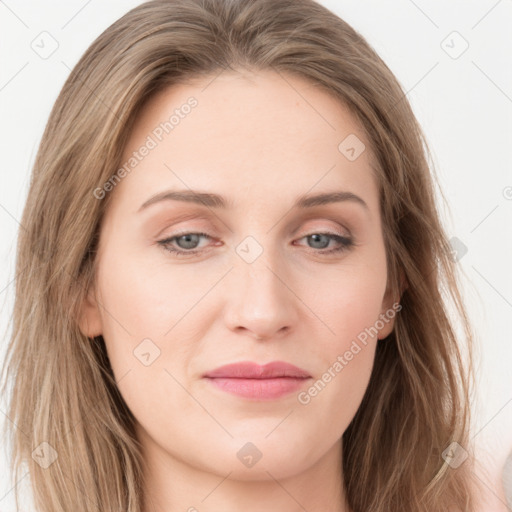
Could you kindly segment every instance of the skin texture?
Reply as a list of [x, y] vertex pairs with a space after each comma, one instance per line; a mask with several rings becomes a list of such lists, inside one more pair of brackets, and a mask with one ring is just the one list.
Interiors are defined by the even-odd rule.
[[[101, 229], [97, 278], [82, 311], [81, 330], [88, 336], [103, 335], [120, 392], [137, 420], [137, 435], [144, 447], [148, 481], [146, 511], [248, 511], [273, 510], [344, 511], [341, 466], [341, 437], [359, 407], [371, 373], [377, 341], [392, 332], [392, 319], [356, 353], [306, 405], [299, 402], [297, 391], [275, 400], [247, 399], [221, 391], [201, 377], [205, 372], [226, 364], [241, 361], [286, 361], [304, 369], [312, 376], [300, 390], [308, 390], [351, 346], [361, 332], [372, 326], [397, 300], [386, 295], [387, 271], [377, 186], [371, 166], [371, 151], [362, 129], [346, 107], [313, 85], [297, 77], [270, 72], [229, 72], [163, 90], [144, 107], [125, 150], [125, 160], [142, 146], [154, 129], [192, 96], [199, 102], [116, 187]], [[226, 210], [164, 199], [138, 211], [152, 195], [171, 189], [187, 189], [224, 195], [233, 205]], [[300, 195], [348, 190], [365, 200], [367, 209], [352, 200], [296, 210], [291, 206]], [[179, 234], [207, 232], [193, 244], [176, 238], [170, 245], [176, 249], [200, 251], [179, 259], [156, 242]], [[349, 134], [356, 134], [367, 148], [352, 162], [337, 147]], [[353, 238], [356, 245], [332, 255], [325, 251], [341, 246], [334, 238], [311, 239], [310, 235], [327, 232]], [[261, 452], [261, 459], [250, 468], [236, 454], [250, 441]], [[161, 351], [150, 365], [143, 364], [133, 351], [151, 360], [157, 352]], [[239, 254], [253, 254], [263, 251], [251, 264]], [[257, 453], [251, 445], [245, 448], [252, 456]]]

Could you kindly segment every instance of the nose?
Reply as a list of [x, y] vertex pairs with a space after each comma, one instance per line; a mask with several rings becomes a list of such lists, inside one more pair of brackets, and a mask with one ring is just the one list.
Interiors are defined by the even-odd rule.
[[253, 337], [258, 340], [267, 340], [280, 338], [290, 333], [296, 324], [298, 317], [298, 306], [300, 302], [293, 292], [293, 287], [290, 278], [283, 265], [278, 266], [275, 258], [266, 258], [262, 256], [252, 263], [239, 261], [234, 271], [230, 273], [231, 286], [225, 305], [225, 321], [230, 330]]

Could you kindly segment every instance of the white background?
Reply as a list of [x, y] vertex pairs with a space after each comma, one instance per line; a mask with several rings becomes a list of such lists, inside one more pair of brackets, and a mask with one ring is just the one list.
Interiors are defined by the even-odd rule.
[[[450, 237], [456, 236], [469, 250], [458, 262], [466, 277], [465, 295], [477, 331], [479, 347], [479, 373], [478, 400], [474, 405], [476, 416], [473, 434], [481, 458], [489, 468], [490, 476], [479, 476], [490, 488], [495, 489], [507, 455], [512, 446], [512, 342], [511, 329], [512, 307], [512, 162], [512, 0], [453, 1], [395, 0], [384, 2], [376, 0], [322, 0], [323, 4], [341, 16], [365, 37], [387, 63], [402, 84], [430, 143], [442, 188], [449, 203], [445, 224]], [[0, 0], [0, 220], [1, 234], [0, 257], [0, 362], [6, 345], [9, 319], [13, 302], [15, 243], [33, 160], [50, 110], [70, 70], [93, 40], [116, 19], [141, 2], [132, 0], [54, 0], [45, 2]], [[12, 483], [9, 479], [5, 452], [8, 448], [4, 446], [0, 456], [0, 512], [14, 512]], [[51, 44], [49, 33], [59, 47], [45, 60], [32, 49], [44, 36], [47, 49]], [[495, 505], [486, 509], [498, 510], [505, 497], [496, 490]], [[5, 397], [0, 397], [0, 420], [5, 419]]]

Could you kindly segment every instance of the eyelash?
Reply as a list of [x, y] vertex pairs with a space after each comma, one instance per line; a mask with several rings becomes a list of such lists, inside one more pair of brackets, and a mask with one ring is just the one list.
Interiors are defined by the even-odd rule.
[[[176, 239], [186, 235], [197, 235], [212, 239], [208, 234], [201, 232], [183, 232], [159, 241], [157, 243], [174, 256], [180, 258], [194, 255], [200, 252], [203, 249], [196, 249], [187, 251], [173, 248], [170, 244]], [[323, 255], [327, 255], [344, 252], [350, 249], [357, 245], [353, 239], [351, 238], [328, 232], [315, 232], [301, 238], [307, 238], [314, 235], [320, 235], [327, 236], [341, 244], [340, 247], [328, 250], [316, 250], [312, 248], [313, 251]]]

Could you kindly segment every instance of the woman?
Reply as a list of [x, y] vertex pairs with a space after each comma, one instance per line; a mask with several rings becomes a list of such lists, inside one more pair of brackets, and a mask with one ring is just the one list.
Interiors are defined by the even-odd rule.
[[[451, 248], [436, 211], [434, 181], [429, 168], [422, 132], [395, 77], [362, 37], [336, 15], [310, 0], [152, 0], [132, 10], [100, 35], [73, 70], [55, 104], [41, 142], [19, 236], [16, 299], [6, 375], [13, 379], [10, 413], [15, 470], [28, 461], [37, 510], [164, 511], [297, 510], [346, 512], [475, 510], [472, 449], [468, 441], [472, 334], [458, 286]], [[446, 310], [452, 301], [461, 318], [464, 338], [459, 340]], [[459, 341], [468, 344], [469, 365], [463, 365]]]

